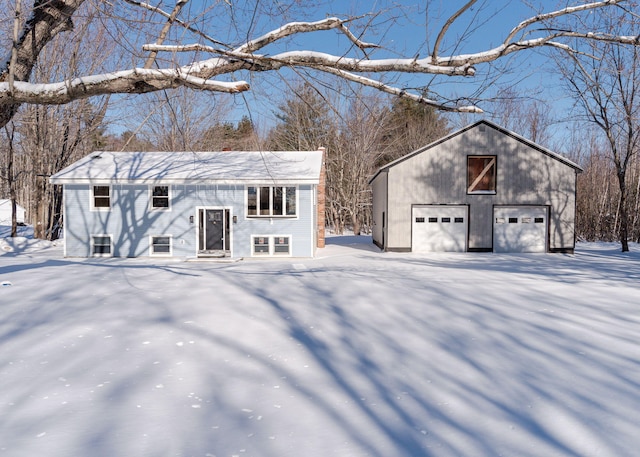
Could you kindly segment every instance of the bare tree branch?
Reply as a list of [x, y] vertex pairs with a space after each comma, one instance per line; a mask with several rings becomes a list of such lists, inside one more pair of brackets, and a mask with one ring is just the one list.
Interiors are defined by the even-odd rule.
[[475, 106], [460, 106], [450, 107], [439, 102], [425, 98], [423, 96], [410, 93], [403, 90], [363, 76], [355, 74], [335, 68], [329, 67], [322, 67], [321, 71], [333, 74], [343, 79], [358, 83], [365, 86], [372, 87], [386, 93], [413, 100], [419, 103], [431, 106], [444, 111], [452, 111], [466, 113], [482, 113], [481, 109]]
[[[137, 68], [132, 70], [128, 70], [89, 77], [78, 78], [60, 83], [42, 84], [34, 84], [15, 81], [12, 101], [20, 103], [49, 104], [64, 104], [71, 101], [98, 95], [136, 93], [140, 94], [184, 86], [202, 90], [235, 93], [248, 90], [249, 86], [245, 81], [231, 82], [225, 82], [202, 78], [185, 73], [180, 69], [164, 69], [158, 70]], [[0, 82], [0, 100], [8, 84]]]
[[[225, 47], [231, 47], [227, 45], [227, 44], [215, 39], [212, 37], [193, 27], [176, 17], [175, 16], [173, 23], [177, 24], [189, 31], [197, 35], [202, 37], [208, 41], [217, 45]], [[145, 2], [139, 2], [135, 0], [124, 0], [125, 2], [130, 4], [134, 6], [142, 8], [158, 14], [168, 19], [171, 18], [171, 13], [166, 12], [160, 8], [149, 4]]]
[[[34, 14], [23, 30], [24, 43], [19, 43], [17, 64], [10, 66], [17, 82], [11, 88], [7, 80], [8, 64], [0, 73], [0, 126], [5, 125], [20, 103], [49, 104], [62, 104], [77, 99], [104, 94], [127, 93], [142, 93], [183, 86], [203, 90], [233, 93], [248, 90], [250, 86], [245, 82], [224, 82], [213, 79], [225, 75], [232, 75], [241, 69], [253, 72], [275, 71], [285, 67], [310, 69], [331, 74], [402, 97], [413, 99], [444, 110], [470, 112], [480, 112], [480, 108], [454, 105], [424, 98], [399, 87], [395, 87], [360, 74], [410, 73], [471, 77], [475, 75], [477, 65], [493, 62], [510, 54], [539, 47], [551, 47], [570, 52], [575, 52], [563, 39], [600, 41], [640, 46], [639, 36], [617, 36], [590, 31], [546, 29], [531, 30], [530, 25], [589, 10], [617, 6], [627, 0], [605, 0], [569, 7], [535, 16], [522, 22], [512, 29], [500, 45], [482, 52], [445, 56], [439, 56], [441, 43], [450, 27], [475, 1], [470, 1], [450, 18], [439, 33], [431, 55], [423, 59], [411, 58], [377, 59], [366, 56], [359, 58], [308, 50], [292, 50], [271, 55], [257, 52], [272, 44], [296, 35], [331, 30], [344, 34], [359, 50], [381, 46], [365, 42], [351, 32], [346, 24], [354, 18], [343, 19], [332, 17], [313, 22], [291, 22], [233, 48], [226, 44], [211, 40], [221, 46], [215, 48], [198, 44], [162, 46], [168, 28], [174, 23], [189, 28], [184, 22], [178, 20], [177, 13], [188, 0], [178, 0], [175, 8], [171, 14], [136, 0], [125, 1], [169, 18], [155, 45], [144, 45], [143, 50], [152, 53], [146, 67], [157, 52], [171, 52], [204, 51], [213, 54], [211, 59], [197, 60], [185, 66], [156, 69], [133, 69], [72, 79], [56, 83], [36, 84], [28, 83], [30, 70], [37, 60], [39, 50], [56, 34], [72, 26], [70, 19], [84, 0], [36, 0]], [[543, 36], [514, 41], [516, 36], [535, 32]], [[44, 8], [53, 19], [43, 20]], [[37, 43], [29, 41], [32, 34], [37, 37]], [[36, 33], [35, 28], [41, 24], [43, 30]]]
[[[173, 10], [169, 16], [155, 44], [161, 45], [164, 41], [171, 27], [175, 21], [177, 16], [180, 12], [182, 8], [189, 0], [178, 0]], [[157, 54], [157, 51], [151, 51], [151, 52], [145, 63], [144, 68], [147, 69], [151, 68]]]
[[436, 39], [431, 56], [434, 64], [437, 59], [439, 51], [440, 46], [448, 30], [453, 23], [478, 0], [471, 0], [461, 8], [448, 19], [442, 28]]

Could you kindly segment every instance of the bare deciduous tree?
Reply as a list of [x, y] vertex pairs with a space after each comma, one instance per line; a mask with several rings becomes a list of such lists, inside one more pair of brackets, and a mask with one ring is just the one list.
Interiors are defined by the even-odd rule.
[[[245, 39], [240, 44], [211, 36], [219, 31], [201, 30], [194, 25], [198, 18], [182, 17], [180, 10], [188, 0], [179, 0], [171, 12], [138, 0], [126, 0], [129, 11], [120, 12], [147, 24], [148, 43], [142, 49], [150, 54], [141, 68], [114, 68], [103, 74], [78, 73], [64, 80], [33, 83], [30, 76], [43, 48], [59, 35], [72, 29], [74, 16], [81, 10], [91, 13], [102, 8], [122, 8], [121, 3], [91, 2], [83, 0], [34, 0], [33, 7], [26, 11], [19, 10], [22, 0], [14, 0], [16, 31], [13, 42], [3, 45], [9, 60], [0, 64], [0, 127], [6, 125], [22, 103], [39, 104], [62, 104], [79, 99], [99, 95], [122, 93], [144, 93], [183, 86], [195, 89], [233, 93], [248, 90], [250, 84], [241, 80], [224, 81], [219, 78], [224, 75], [234, 76], [244, 71], [255, 72], [275, 71], [286, 67], [307, 69], [328, 74], [446, 110], [480, 112], [477, 106], [449, 101], [447, 97], [425, 97], [420, 93], [386, 82], [382, 75], [402, 73], [473, 77], [478, 67], [531, 48], [549, 47], [572, 51], [566, 39], [637, 45], [636, 36], [623, 36], [592, 29], [571, 28], [561, 25], [546, 27], [546, 22], [559, 21], [580, 14], [615, 8], [628, 4], [628, 0], [606, 0], [583, 3], [536, 15], [515, 25], [498, 45], [479, 52], [444, 55], [443, 44], [451, 27], [473, 8], [476, 1], [471, 0], [445, 21], [426, 56], [407, 56], [396, 58], [376, 58], [374, 51], [385, 47], [386, 43], [371, 43], [364, 40], [367, 28], [357, 33], [352, 30], [360, 18], [350, 17], [342, 18], [332, 17], [310, 22], [289, 22], [251, 39], [255, 23], [249, 18], [246, 24], [233, 23]], [[284, 51], [278, 45], [293, 37], [332, 29], [345, 37], [346, 47], [331, 54], [319, 51], [295, 48]], [[218, 2], [207, 12], [216, 16], [218, 23], [232, 24], [233, 2]], [[184, 43], [182, 39], [174, 39], [168, 45], [169, 31], [179, 27], [195, 39], [193, 43]], [[149, 17], [163, 19], [162, 27], [149, 22]], [[373, 10], [363, 21], [382, 12]], [[156, 39], [151, 39], [151, 31], [158, 29]], [[142, 57], [134, 54], [132, 62]], [[371, 75], [381, 75], [375, 80]], [[300, 13], [304, 6], [298, 5]]]
[[[357, 234], [369, 231], [371, 224], [371, 195], [368, 180], [379, 166], [425, 145], [446, 133], [446, 121], [432, 108], [410, 100], [396, 99], [390, 104], [386, 96], [368, 94], [361, 87], [354, 90], [346, 85], [332, 88], [323, 93], [308, 84], [293, 89], [294, 96], [287, 99], [276, 114], [280, 121], [270, 133], [267, 145], [273, 149], [309, 150], [323, 145], [326, 149], [326, 212], [327, 220], [335, 233], [342, 234], [347, 227]], [[336, 89], [341, 89], [345, 96], [336, 98], [350, 100], [347, 104], [342, 105], [331, 97]]]
[[17, 185], [17, 175], [14, 168], [15, 152], [14, 142], [15, 136], [15, 130], [13, 125], [10, 124], [4, 127], [4, 133], [6, 137], [3, 142], [3, 146], [6, 147], [6, 165], [0, 167], [0, 183], [5, 184], [8, 189], [9, 198], [11, 206], [11, 230], [10, 237], [17, 237], [17, 193], [16, 189]]
[[184, 88], [180, 88], [174, 91], [160, 91], [141, 97], [139, 115], [128, 118], [127, 122], [138, 126], [135, 132], [137, 140], [145, 140], [154, 145], [157, 150], [168, 151], [186, 151], [198, 149], [202, 143], [201, 139], [206, 131], [223, 120], [230, 109], [223, 99], [219, 101], [209, 97], [198, 97], [197, 94]]
[[[602, 43], [594, 42], [583, 50], [581, 54], [569, 53], [569, 59], [559, 62], [564, 78], [574, 95], [578, 112], [584, 116], [587, 121], [595, 125], [605, 138], [610, 159], [614, 166], [618, 184], [618, 234], [622, 252], [629, 251], [629, 205], [630, 189], [628, 183], [628, 172], [640, 150], [640, 48], [623, 46], [617, 43]], [[625, 26], [632, 31], [639, 24], [637, 19], [625, 22], [616, 17], [610, 17], [606, 22], [612, 30]]]
[[526, 95], [522, 94], [516, 89], [512, 87], [507, 87], [499, 91], [495, 97], [490, 118], [500, 125], [521, 135], [541, 145], [549, 147], [552, 138], [551, 127], [556, 121], [553, 117], [553, 111], [547, 103], [539, 99]]
[[[81, 99], [65, 105], [27, 105], [12, 118], [10, 135], [5, 131], [12, 149], [8, 157], [0, 157], [2, 168], [7, 169], [13, 183], [15, 196], [27, 210], [27, 217], [34, 227], [34, 235], [39, 238], [55, 239], [61, 226], [61, 214], [62, 198], [61, 189], [48, 183], [48, 177], [94, 149], [101, 130], [108, 103], [107, 97], [98, 97], [91, 99]], [[108, 45], [102, 30], [95, 28], [91, 17], [83, 17], [77, 21], [76, 28], [72, 33], [78, 38], [69, 46], [61, 41], [53, 41], [39, 55], [39, 60], [32, 70], [34, 80], [46, 80], [81, 71], [93, 71], [101, 61], [102, 53], [87, 60], [80, 59], [83, 38], [90, 39], [94, 44], [94, 49], [101, 50]]]

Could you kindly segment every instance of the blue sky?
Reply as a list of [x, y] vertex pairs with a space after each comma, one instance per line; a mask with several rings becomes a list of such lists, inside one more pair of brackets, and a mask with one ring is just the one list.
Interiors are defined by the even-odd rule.
[[[362, 16], [351, 25], [355, 34], [362, 33], [363, 40], [382, 44], [382, 48], [371, 53], [371, 58], [426, 56], [430, 53], [438, 33], [445, 21], [467, 1], [436, 0], [427, 2], [382, 0], [378, 1], [320, 1], [297, 12], [273, 7], [276, 2], [266, 1], [257, 2], [258, 6], [269, 10], [270, 15], [263, 12], [253, 15], [253, 6], [256, 2], [231, 2], [234, 21], [229, 20], [229, 6], [221, 1], [214, 14], [198, 23], [206, 32], [222, 40], [237, 40], [247, 36], [253, 38], [293, 20], [318, 20], [330, 16]], [[558, 99], [556, 80], [545, 69], [546, 59], [536, 50], [502, 60], [495, 66], [479, 66], [477, 78], [435, 78], [430, 75], [376, 75], [386, 81], [410, 88], [429, 86], [431, 90], [452, 98], [468, 96], [488, 99], [498, 87], [515, 86], [521, 90], [548, 99]], [[537, 13], [520, 1], [498, 0], [481, 0], [455, 22], [447, 34], [441, 48], [441, 55], [479, 52], [499, 44], [514, 26], [524, 19]], [[296, 72], [284, 70], [276, 74], [238, 74], [237, 79], [248, 79], [253, 88], [250, 92], [234, 96], [221, 94], [217, 97], [233, 98], [234, 109], [228, 120], [235, 121], [247, 114], [267, 125], [274, 122], [273, 110], [301, 78]], [[297, 37], [266, 48], [262, 52], [271, 54], [285, 50], [301, 49], [321, 51], [340, 55], [361, 56], [361, 52], [355, 52], [345, 36], [336, 31], [326, 31]], [[211, 7], [211, 1], [191, 0], [189, 14]], [[490, 106], [479, 100], [481, 108], [491, 110]]]

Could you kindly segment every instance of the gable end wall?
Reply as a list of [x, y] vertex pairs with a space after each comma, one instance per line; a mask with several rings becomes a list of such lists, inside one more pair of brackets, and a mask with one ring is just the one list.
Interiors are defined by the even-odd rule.
[[[484, 132], [477, 126], [394, 165], [388, 169], [388, 219], [389, 229], [387, 245], [390, 249], [407, 249], [411, 247], [411, 205], [418, 204], [468, 205], [470, 210], [469, 219], [469, 250], [487, 250], [493, 248], [493, 207], [497, 205], [548, 205], [550, 209], [549, 219], [549, 250], [574, 249], [575, 194], [576, 171], [571, 167], [532, 147], [491, 127], [482, 125]], [[497, 159], [497, 189], [495, 195], [467, 195], [467, 155], [495, 155]]]

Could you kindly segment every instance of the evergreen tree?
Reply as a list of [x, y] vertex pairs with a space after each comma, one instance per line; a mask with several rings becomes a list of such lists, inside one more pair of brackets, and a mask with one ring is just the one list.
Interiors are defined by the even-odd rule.
[[430, 143], [447, 134], [449, 130], [447, 120], [443, 117], [432, 107], [408, 99], [396, 98], [392, 103], [388, 113], [383, 122], [382, 134], [379, 141], [379, 147], [381, 152], [378, 165], [383, 165]]

